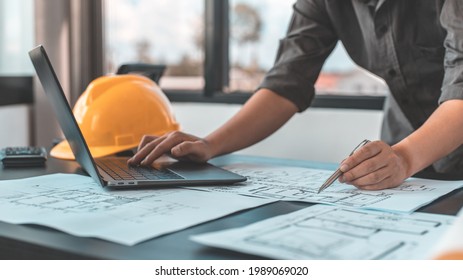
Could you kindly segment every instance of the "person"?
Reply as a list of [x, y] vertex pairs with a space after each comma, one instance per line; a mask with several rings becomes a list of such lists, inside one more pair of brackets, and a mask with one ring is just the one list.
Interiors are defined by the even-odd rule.
[[340, 168], [344, 173], [338, 180], [364, 190], [375, 190], [396, 187], [409, 177], [423, 169], [438, 174], [463, 174], [463, 2], [459, 0], [354, 0], [342, 1], [320, 0], [297, 0], [293, 7], [293, 14], [287, 34], [281, 41], [274, 67], [269, 70], [259, 88], [237, 114], [205, 138], [178, 132], [158, 137], [146, 135], [141, 142], [137, 153], [129, 160], [129, 164], [150, 164], [163, 153], [170, 153], [173, 157], [200, 162], [253, 145], [271, 134], [283, 125], [295, 114], [308, 108], [314, 96], [314, 84], [325, 60], [340, 40], [355, 63], [385, 80], [391, 93], [385, 101], [381, 140], [369, 143], [343, 161]]

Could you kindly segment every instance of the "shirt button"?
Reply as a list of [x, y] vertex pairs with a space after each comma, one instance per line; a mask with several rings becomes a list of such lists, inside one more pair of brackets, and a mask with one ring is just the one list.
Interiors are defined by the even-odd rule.
[[391, 70], [388, 70], [387, 74], [391, 77], [392, 77], [396, 76], [397, 72], [393, 69], [389, 69]]

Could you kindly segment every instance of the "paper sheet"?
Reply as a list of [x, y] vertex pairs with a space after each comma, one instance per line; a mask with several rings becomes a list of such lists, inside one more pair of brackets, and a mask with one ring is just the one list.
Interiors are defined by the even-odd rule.
[[349, 185], [342, 184], [337, 181], [331, 186], [319, 194], [317, 194], [319, 188], [326, 179], [331, 175], [333, 171], [293, 167], [265, 165], [237, 164], [225, 167], [229, 170], [247, 177], [248, 181], [228, 187], [224, 186], [210, 188], [205, 190], [224, 193], [233, 193], [243, 195], [290, 201], [301, 201], [315, 203], [320, 203], [348, 207], [386, 211], [411, 212], [456, 189], [463, 187], [463, 181], [441, 181], [410, 178], [397, 188], [378, 191], [363, 191]]
[[421, 259], [425, 258], [429, 249], [442, 234], [448, 229], [455, 218], [451, 216], [417, 213], [412, 214], [392, 213], [386, 213], [377, 211], [361, 210], [324, 205], [316, 205], [292, 213], [272, 218], [240, 228], [193, 236], [192, 240], [207, 245], [278, 259], [348, 259], [353, 260], [376, 259]]
[[186, 228], [204, 222], [218, 218], [237, 211], [258, 206], [269, 203], [275, 200], [238, 197], [232, 193], [227, 196], [221, 193], [210, 193], [178, 188], [140, 190], [108, 191], [99, 186], [89, 177], [70, 174], [56, 174], [18, 180], [0, 181], [0, 220], [11, 223], [19, 224], [28, 223], [44, 225], [78, 236], [89, 237], [95, 237], [127, 245], [132, 245], [157, 236]]
[[451, 253], [456, 258], [458, 253], [458, 259], [463, 259], [463, 207], [457, 215], [456, 219], [451, 227], [444, 233], [443, 237], [439, 239], [436, 245], [430, 250], [428, 258], [431, 259], [436, 259], [443, 258]]

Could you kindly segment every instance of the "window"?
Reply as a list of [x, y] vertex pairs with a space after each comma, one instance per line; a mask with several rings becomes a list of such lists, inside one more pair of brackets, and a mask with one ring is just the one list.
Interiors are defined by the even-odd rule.
[[33, 29], [33, 22], [34, 18], [33, 13], [33, 0], [20, 0], [16, 1], [0, 0], [0, 76], [32, 75], [33, 69], [27, 54], [29, 50], [33, 47], [34, 42]]
[[30, 144], [31, 135], [29, 130], [30, 120], [30, 112], [27, 105], [33, 102], [32, 78], [33, 68], [28, 56], [28, 51], [34, 46], [34, 25], [33, 0], [20, 0], [14, 1], [0, 0], [0, 90], [1, 94], [0, 99], [0, 146], [18, 146]]
[[[285, 35], [293, 11], [292, 7], [295, 1], [252, 0], [105, 0], [107, 71], [114, 72], [122, 63], [141, 62], [167, 65], [167, 71], [161, 80], [161, 85], [172, 101], [226, 102], [243, 103], [257, 87], [265, 74], [273, 66], [280, 38]], [[349, 57], [340, 43], [326, 62], [315, 87], [319, 95], [315, 98], [314, 106], [345, 107], [348, 102], [348, 107], [381, 109], [387, 87], [383, 80], [366, 72], [355, 65]], [[356, 99], [349, 102], [346, 98], [354, 95]], [[374, 105], [370, 106], [373, 99]]]
[[120, 65], [128, 63], [145, 63], [166, 65], [167, 69], [159, 85], [165, 89], [175, 89], [202, 90], [204, 86], [203, 70], [204, 66], [204, 0], [113, 0], [105, 0], [106, 46], [107, 60], [106, 71], [114, 73]]
[[258, 86], [265, 74], [272, 66], [275, 59], [279, 41], [285, 34], [292, 12], [293, 1], [255, 0], [230, 0], [230, 91], [252, 91]]
[[[271, 68], [274, 62], [280, 38], [285, 36], [292, 13], [293, 1], [255, 0], [230, 0], [230, 54], [230, 91], [252, 91], [257, 87], [267, 71]], [[322, 94], [365, 95], [383, 95], [388, 91], [384, 81], [364, 71], [355, 65], [348, 56], [341, 44], [338, 45], [326, 62], [316, 85], [317, 92]]]

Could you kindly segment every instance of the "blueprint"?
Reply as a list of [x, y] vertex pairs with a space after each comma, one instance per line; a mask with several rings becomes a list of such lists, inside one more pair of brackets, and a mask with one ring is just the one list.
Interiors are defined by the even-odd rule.
[[56, 174], [18, 180], [0, 181], [0, 220], [11, 223], [20, 224], [28, 223], [44, 225], [78, 236], [99, 238], [126, 245], [132, 245], [157, 236], [186, 228], [204, 222], [218, 218], [234, 212], [248, 208], [255, 207], [274, 201], [270, 199], [243, 197], [237, 199], [235, 194], [211, 193], [179, 188], [172, 188], [140, 190], [109, 191], [96, 184], [90, 177], [71, 174]]
[[457, 215], [456, 219], [450, 229], [447, 230], [443, 236], [431, 250], [430, 250], [428, 258], [432, 259], [441, 258], [445, 255], [451, 253], [460, 252], [458, 253], [463, 254], [463, 207]]
[[248, 253], [276, 259], [347, 259], [354, 260], [377, 259], [422, 259], [426, 257], [430, 247], [448, 230], [455, 217], [443, 215], [416, 213], [412, 214], [402, 213], [389, 213], [324, 205], [315, 205], [292, 213], [272, 218], [240, 228], [193, 236], [192, 240], [206, 245]]
[[295, 167], [264, 165], [236, 164], [225, 168], [248, 178], [246, 182], [227, 187], [223, 186], [204, 189], [208, 191], [227, 193], [233, 193], [248, 196], [290, 201], [300, 201], [326, 204], [357, 208], [381, 210], [386, 211], [411, 212], [456, 189], [463, 187], [463, 181], [440, 181], [411, 178], [407, 180], [399, 187], [392, 189], [377, 191], [363, 191], [349, 185], [342, 184], [337, 181], [331, 186], [319, 194], [317, 194], [319, 188], [326, 179], [331, 175], [333, 171]]

